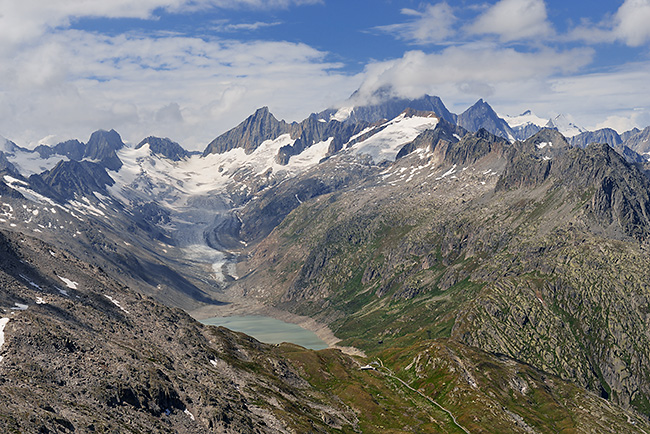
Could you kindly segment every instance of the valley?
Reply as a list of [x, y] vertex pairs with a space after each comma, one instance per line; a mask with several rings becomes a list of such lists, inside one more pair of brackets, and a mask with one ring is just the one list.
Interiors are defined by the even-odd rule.
[[[556, 118], [544, 126], [534, 114], [503, 120], [482, 99], [459, 116], [449, 112], [439, 98], [428, 96], [414, 100], [391, 99], [380, 104], [314, 113], [302, 122], [279, 121], [264, 107], [213, 141], [201, 152], [189, 152], [170, 139], [148, 137], [136, 145], [125, 144], [116, 131], [97, 131], [86, 144], [76, 140], [29, 150], [5, 140], [0, 156], [0, 233], [2, 294], [0, 303], [0, 426], [8, 432], [356, 432], [587, 433], [650, 432], [650, 336], [647, 328], [650, 312], [650, 179], [638, 130], [617, 139], [607, 132], [587, 132]], [[264, 332], [277, 326], [273, 318], [314, 331], [320, 339], [311, 351], [293, 343], [263, 343], [244, 334], [206, 325], [212, 317], [245, 323], [254, 314]]]

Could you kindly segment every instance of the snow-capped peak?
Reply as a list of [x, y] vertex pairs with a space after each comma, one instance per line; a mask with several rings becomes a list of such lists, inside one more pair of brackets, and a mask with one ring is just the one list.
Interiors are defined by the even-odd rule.
[[506, 121], [511, 128], [515, 128], [529, 124], [535, 125], [540, 127], [544, 127], [548, 122], [548, 120], [541, 118], [534, 114], [531, 110], [528, 110], [517, 116], [500, 115], [498, 116]]
[[428, 114], [420, 113], [409, 117], [405, 112], [390, 121], [377, 128], [378, 132], [365, 140], [352, 145], [353, 153], [369, 155], [376, 163], [384, 161], [394, 161], [401, 148], [406, 144], [412, 141], [421, 133], [426, 130], [435, 128], [439, 122], [439, 118], [432, 114]]
[[348, 107], [343, 107], [339, 109], [336, 113], [332, 115], [330, 120], [335, 120], [341, 122], [343, 122], [349, 118], [352, 113], [354, 109], [353, 105]]
[[586, 130], [576, 125], [570, 120], [568, 116], [563, 114], [560, 114], [555, 117], [549, 120], [545, 126], [551, 128], [555, 128], [566, 137], [573, 137], [577, 135], [586, 131]]

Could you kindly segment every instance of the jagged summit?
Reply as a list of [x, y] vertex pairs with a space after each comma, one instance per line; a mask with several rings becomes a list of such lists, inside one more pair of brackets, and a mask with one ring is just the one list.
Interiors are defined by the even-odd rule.
[[93, 133], [86, 145], [84, 154], [84, 158], [100, 162], [103, 165], [108, 169], [114, 171], [119, 170], [122, 164], [117, 156], [116, 152], [125, 146], [120, 136], [115, 130], [111, 129], [110, 131], [100, 130]]
[[586, 131], [584, 129], [576, 125], [569, 119], [567, 115], [560, 114], [549, 120], [545, 127], [550, 128], [554, 128], [561, 132], [564, 136], [570, 138]]
[[164, 157], [174, 161], [179, 161], [188, 157], [190, 153], [177, 143], [168, 138], [161, 138], [150, 136], [141, 141], [134, 149], [139, 149], [146, 145], [148, 145], [152, 153], [164, 156]]
[[39, 191], [46, 196], [54, 198], [58, 203], [64, 203], [77, 197], [94, 197], [95, 193], [99, 193], [103, 195], [108, 195], [106, 188], [116, 183], [107, 172], [105, 166], [101, 164], [89, 161], [71, 161], [60, 161], [53, 169], [38, 175], [32, 175], [29, 179], [30, 183]]
[[510, 140], [514, 140], [514, 135], [509, 125], [502, 119], [496, 113], [489, 104], [480, 98], [474, 105], [458, 116], [458, 125], [469, 131], [477, 131], [482, 128], [494, 134]]
[[543, 119], [534, 114], [531, 110], [527, 110], [518, 116], [501, 116], [508, 124], [511, 128], [515, 138], [518, 140], [525, 140], [533, 135], [546, 125], [548, 121], [547, 119]]
[[223, 153], [228, 151], [237, 147], [243, 148], [248, 155], [252, 152], [265, 140], [272, 140], [283, 134], [291, 133], [291, 125], [286, 123], [284, 120], [278, 121], [270, 112], [268, 107], [263, 107], [256, 110], [254, 114], [250, 116], [236, 127], [221, 135], [208, 144], [203, 153], [204, 156], [215, 153]]

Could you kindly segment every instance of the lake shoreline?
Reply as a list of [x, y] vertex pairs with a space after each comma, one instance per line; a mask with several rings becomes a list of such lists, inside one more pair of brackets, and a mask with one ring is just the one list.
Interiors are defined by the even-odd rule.
[[308, 317], [295, 314], [271, 307], [254, 304], [226, 304], [224, 305], [205, 305], [197, 309], [188, 312], [193, 318], [199, 321], [217, 317], [242, 316], [267, 316], [288, 323], [297, 325], [305, 329], [313, 332], [330, 348], [337, 349], [348, 355], [362, 357], [366, 357], [364, 352], [354, 347], [347, 347], [337, 345], [341, 340], [335, 336], [329, 327], [319, 323], [313, 319]]

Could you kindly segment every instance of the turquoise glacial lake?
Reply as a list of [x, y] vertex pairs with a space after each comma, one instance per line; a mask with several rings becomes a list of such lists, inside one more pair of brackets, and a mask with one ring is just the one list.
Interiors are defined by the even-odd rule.
[[316, 350], [328, 348], [328, 345], [323, 341], [313, 332], [303, 328], [295, 324], [287, 323], [270, 317], [260, 316], [230, 316], [228, 317], [217, 317], [201, 320], [202, 323], [207, 325], [222, 326], [232, 330], [245, 333], [264, 343], [275, 344], [287, 342], [299, 345], [309, 349]]

